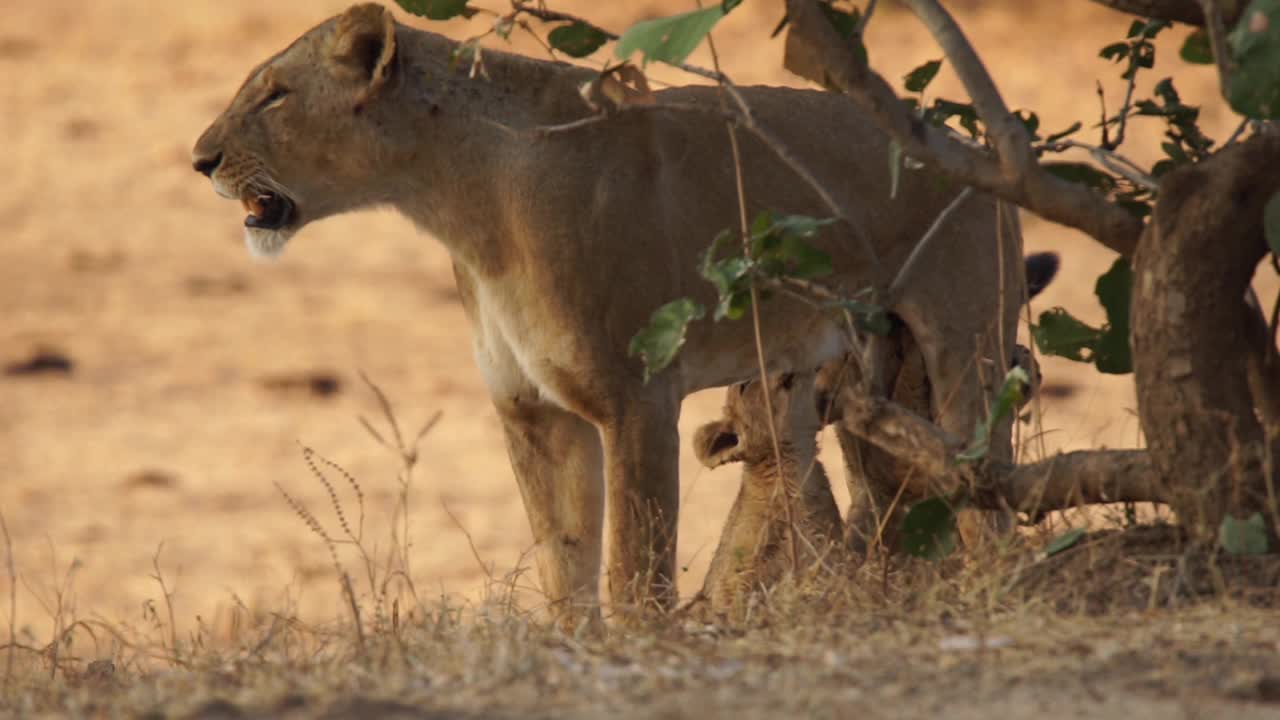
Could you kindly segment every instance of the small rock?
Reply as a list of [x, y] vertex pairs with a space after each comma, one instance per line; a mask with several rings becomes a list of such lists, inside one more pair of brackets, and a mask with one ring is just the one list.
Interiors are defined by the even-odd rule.
[[46, 349], [39, 349], [27, 360], [17, 361], [5, 365], [3, 371], [4, 375], [14, 377], [43, 375], [50, 376], [66, 376], [72, 373], [74, 365], [73, 361], [66, 355], [57, 351]]

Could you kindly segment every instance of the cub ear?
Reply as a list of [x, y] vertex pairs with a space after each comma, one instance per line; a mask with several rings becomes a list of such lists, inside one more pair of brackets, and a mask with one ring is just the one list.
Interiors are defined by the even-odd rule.
[[395, 24], [390, 12], [376, 3], [366, 3], [351, 7], [337, 19], [327, 45], [327, 61], [334, 71], [364, 85], [355, 98], [355, 107], [357, 111], [385, 85], [394, 71], [396, 54]]
[[696, 431], [694, 439], [695, 454], [700, 462], [707, 468], [714, 468], [727, 463], [743, 460], [739, 438], [727, 421], [720, 420], [705, 424]]

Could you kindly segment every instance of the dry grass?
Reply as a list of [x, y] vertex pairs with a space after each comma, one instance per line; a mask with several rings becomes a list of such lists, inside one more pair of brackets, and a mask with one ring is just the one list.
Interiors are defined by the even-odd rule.
[[20, 634], [9, 643], [0, 709], [23, 716], [274, 717], [596, 717], [606, 711], [619, 717], [912, 715], [945, 711], [957, 716], [1068, 714], [1162, 717], [1172, 711], [1264, 715], [1280, 704], [1280, 627], [1274, 622], [1280, 599], [1280, 558], [1226, 558], [1183, 545], [1175, 527], [1158, 523], [1099, 531], [1049, 558], [1041, 549], [1056, 531], [1042, 526], [974, 555], [937, 564], [910, 558], [877, 559], [842, 568], [821, 562], [754, 598], [744, 623], [711, 625], [680, 611], [598, 637], [566, 635], [543, 622], [523, 566], [497, 577], [490, 568], [482, 599], [463, 604], [421, 594], [406, 571], [412, 526], [407, 512], [419, 442], [439, 416], [407, 443], [385, 395], [370, 382], [389, 430], [362, 423], [399, 463], [396, 518], [383, 544], [365, 537], [365, 488], [344, 469], [304, 446], [303, 459], [329, 500], [329, 508], [313, 510], [281, 486], [282, 498], [333, 558], [334, 589], [349, 612], [329, 623], [304, 623], [287, 598], [278, 608], [251, 608], [238, 600], [229, 616], [210, 622], [198, 617], [187, 636], [179, 635], [160, 548], [153, 560], [157, 598], [146, 605], [140, 623], [76, 616], [73, 563], [50, 592], [27, 585], [52, 619], [53, 636], [42, 644]]
[[[1166, 714], [1177, 708], [1262, 716], [1280, 702], [1280, 634], [1273, 611], [1249, 607], [1226, 596], [1172, 603], [1153, 589], [1151, 609], [1128, 608], [1124, 591], [1106, 612], [1091, 614], [1054, 607], [1080, 591], [1052, 592], [1092, 581], [1089, 575], [1117, 562], [1121, 556], [1096, 543], [1097, 562], [1079, 573], [1063, 562], [1035, 594], [1018, 589], [1015, 573], [906, 563], [897, 568], [861, 567], [853, 579], [817, 576], [772, 592], [744, 627], [714, 627], [671, 617], [602, 639], [572, 638], [550, 628], [512, 602], [513, 582], [495, 583], [484, 602], [462, 607], [431, 599], [401, 604], [380, 620], [367, 594], [356, 601], [366, 629], [347, 618], [327, 625], [306, 625], [288, 613], [241, 610], [233, 633], [219, 639], [206, 627], [171, 644], [162, 621], [133, 630], [117, 624], [63, 620], [70, 629], [62, 655], [23, 648], [4, 696], [4, 708], [22, 715], [252, 717], [395, 717], [598, 716], [604, 707], [617, 716], [737, 716], [922, 714], [943, 710], [964, 716], [981, 710], [1028, 717], [1044, 707], [1102, 716]], [[1162, 572], [1154, 571], [1125, 590], [1162, 587]]]

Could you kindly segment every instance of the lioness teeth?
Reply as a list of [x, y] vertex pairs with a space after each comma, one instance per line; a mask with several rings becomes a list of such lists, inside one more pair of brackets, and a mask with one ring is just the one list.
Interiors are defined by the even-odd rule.
[[266, 205], [271, 199], [270, 195], [263, 194], [250, 198], [248, 197], [242, 198], [242, 204], [245, 209], [254, 216], [260, 218], [265, 214], [265, 209]]

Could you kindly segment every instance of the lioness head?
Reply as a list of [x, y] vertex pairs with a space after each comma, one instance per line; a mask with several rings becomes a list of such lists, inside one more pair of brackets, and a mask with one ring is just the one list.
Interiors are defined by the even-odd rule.
[[312, 29], [283, 51], [253, 70], [230, 104], [198, 140], [193, 150], [193, 168], [209, 177], [218, 195], [240, 200], [246, 210], [246, 244], [255, 255], [275, 256], [301, 227], [316, 220], [378, 202], [376, 184], [369, 182], [377, 175], [382, 155], [377, 135], [379, 118], [366, 107], [381, 93], [387, 93], [397, 73], [396, 26], [389, 12], [376, 4], [362, 4]]

